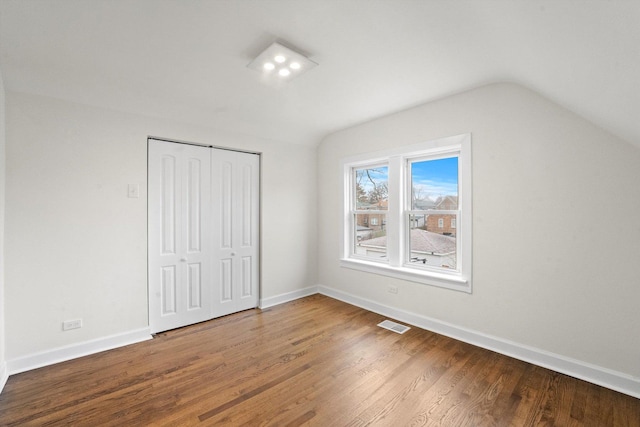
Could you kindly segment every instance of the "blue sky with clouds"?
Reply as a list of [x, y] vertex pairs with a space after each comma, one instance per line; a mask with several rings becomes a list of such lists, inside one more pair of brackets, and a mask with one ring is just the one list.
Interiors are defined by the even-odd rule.
[[414, 162], [411, 165], [411, 174], [413, 187], [419, 198], [429, 198], [434, 200], [441, 196], [445, 196], [449, 195], [458, 196], [458, 157], [448, 158], [433, 160]]
[[[411, 173], [412, 185], [417, 196], [422, 199], [429, 198], [435, 201], [438, 197], [450, 195], [453, 196], [458, 196], [458, 158], [455, 157], [440, 159], [411, 162]], [[370, 191], [373, 187], [373, 182], [377, 185], [388, 182], [388, 167], [382, 166], [374, 168], [357, 169], [356, 174], [356, 180], [366, 192]]]

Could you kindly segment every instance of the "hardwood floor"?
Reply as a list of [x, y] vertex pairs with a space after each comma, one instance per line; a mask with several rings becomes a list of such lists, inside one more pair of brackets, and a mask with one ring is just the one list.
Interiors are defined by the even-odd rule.
[[12, 376], [0, 396], [0, 426], [99, 426], [279, 425], [354, 426], [380, 425], [385, 426], [518, 426], [545, 425], [568, 426], [640, 426], [640, 400], [607, 389], [414, 327], [402, 336], [376, 326], [384, 317], [319, 294], [265, 310], [251, 310], [158, 335], [152, 340]]

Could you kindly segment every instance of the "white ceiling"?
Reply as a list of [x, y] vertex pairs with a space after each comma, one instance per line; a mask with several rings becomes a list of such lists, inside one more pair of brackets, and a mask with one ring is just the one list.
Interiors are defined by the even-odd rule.
[[[92, 105], [189, 122], [279, 140], [313, 145], [330, 132], [487, 83], [506, 81], [522, 84], [574, 111], [629, 142], [640, 145], [640, 1], [532, 0], [415, 1], [403, 0], [0, 0], [0, 65], [6, 89], [46, 95]], [[245, 67], [253, 57], [275, 40], [284, 40], [321, 65], [281, 87], [264, 84], [259, 73]]]

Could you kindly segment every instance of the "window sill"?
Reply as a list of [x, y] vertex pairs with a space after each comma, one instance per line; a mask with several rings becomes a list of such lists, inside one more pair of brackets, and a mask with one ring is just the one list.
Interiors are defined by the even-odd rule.
[[396, 267], [384, 264], [363, 260], [348, 258], [342, 258], [340, 262], [341, 267], [367, 272], [429, 285], [471, 293], [471, 285], [470, 281], [460, 276], [451, 275], [428, 271], [418, 270], [405, 267]]

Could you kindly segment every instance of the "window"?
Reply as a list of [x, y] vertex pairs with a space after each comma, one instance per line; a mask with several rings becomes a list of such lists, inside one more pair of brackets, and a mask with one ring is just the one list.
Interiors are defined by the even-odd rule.
[[344, 180], [344, 217], [343, 230], [344, 240], [341, 259], [341, 266], [428, 284], [471, 292], [471, 182], [470, 135], [466, 134], [343, 160]]
[[[351, 223], [356, 225], [356, 233], [350, 233], [351, 245], [350, 251], [361, 257], [377, 259], [386, 258], [386, 246], [376, 243], [381, 239], [386, 239], [385, 231], [376, 227], [380, 217], [385, 218], [388, 202], [387, 192], [388, 168], [387, 164], [376, 164], [367, 166], [350, 168], [350, 185], [352, 197]], [[373, 228], [366, 239], [358, 239], [357, 225], [366, 224]]]
[[[458, 270], [457, 259], [458, 245], [450, 227], [446, 228], [444, 223], [449, 224], [459, 215], [458, 207], [459, 169], [458, 149], [452, 152], [441, 153], [406, 159], [411, 195], [411, 199], [406, 202], [405, 214], [408, 218], [409, 230], [408, 245], [409, 266], [418, 266], [435, 270], [442, 269]], [[415, 216], [428, 218], [424, 226], [416, 225], [414, 220]], [[437, 228], [431, 225], [437, 222]]]

